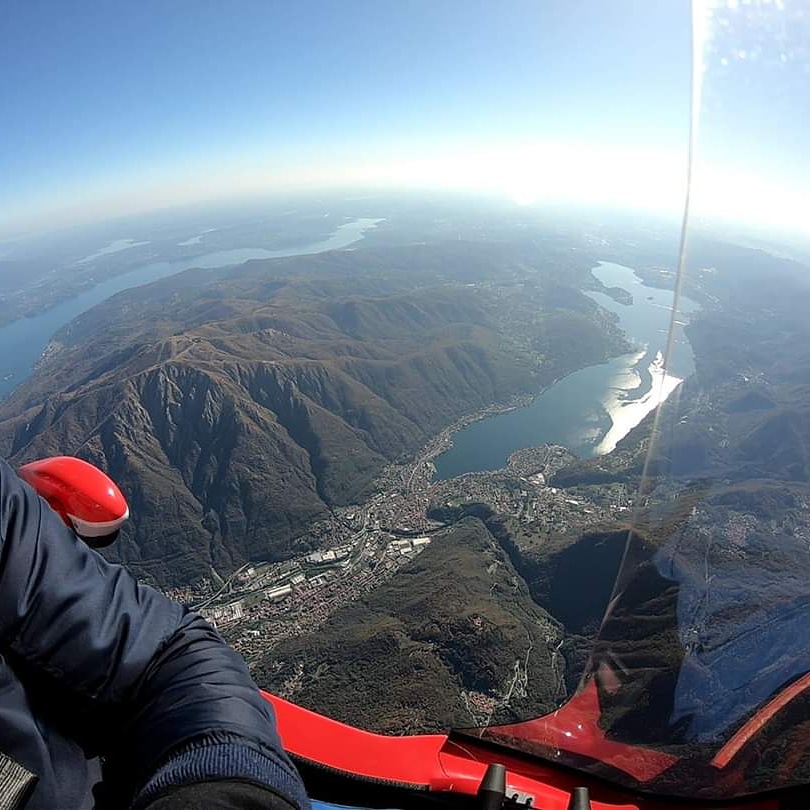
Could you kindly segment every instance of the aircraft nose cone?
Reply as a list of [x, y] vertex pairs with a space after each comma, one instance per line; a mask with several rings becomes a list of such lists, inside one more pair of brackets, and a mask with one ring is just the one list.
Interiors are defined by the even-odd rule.
[[125, 498], [115, 483], [102, 471], [90, 463], [74, 457], [61, 456], [42, 459], [25, 465], [18, 471], [20, 476], [34, 488], [78, 535], [97, 547], [107, 545], [115, 539], [123, 523], [129, 516], [129, 509]]

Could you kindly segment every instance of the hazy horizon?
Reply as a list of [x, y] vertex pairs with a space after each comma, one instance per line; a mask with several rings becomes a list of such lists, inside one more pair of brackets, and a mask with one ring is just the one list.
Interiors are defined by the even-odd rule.
[[[404, 9], [358, 1], [340, 6], [246, 2], [237, 9], [180, 2], [168, 7], [152, 2], [114, 7], [89, 0], [69, 9], [13, 2], [0, 32], [0, 112], [15, 124], [0, 132], [0, 240], [168, 208], [307, 190], [358, 188], [373, 190], [437, 189], [489, 194], [522, 204], [563, 202], [676, 215], [684, 202], [690, 98], [690, 19], [688, 3], [537, 3], [515, 0], [497, 8], [487, 3], [416, 3]], [[695, 214], [724, 222], [803, 230], [810, 186], [805, 100], [810, 68], [807, 46], [810, 19], [799, 3], [761, 3], [743, 7], [730, 0], [710, 10], [695, 192]]]

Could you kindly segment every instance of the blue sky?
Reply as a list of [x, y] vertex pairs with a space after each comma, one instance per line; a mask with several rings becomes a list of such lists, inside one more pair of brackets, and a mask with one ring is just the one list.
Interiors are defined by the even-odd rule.
[[[409, 3], [246, 0], [141, 0], [134, 2], [4, 0], [0, 24], [0, 235], [199, 199], [264, 191], [304, 184], [419, 184], [489, 186], [526, 200], [572, 188], [587, 196], [591, 179], [600, 173], [602, 187], [626, 185], [626, 195], [650, 192], [650, 167], [663, 167], [676, 192], [682, 166], [688, 120], [689, 24], [687, 0], [657, 3], [515, 0], [416, 0]], [[634, 154], [641, 185], [618, 183]], [[764, 124], [748, 140], [763, 152], [762, 133], [776, 137]], [[723, 115], [740, 106], [731, 95]], [[791, 146], [800, 153], [804, 139]]]

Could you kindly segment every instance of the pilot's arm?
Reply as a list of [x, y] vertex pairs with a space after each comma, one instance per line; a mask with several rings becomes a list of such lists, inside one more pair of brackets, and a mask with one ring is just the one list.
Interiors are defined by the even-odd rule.
[[102, 757], [104, 780], [97, 806], [163, 810], [198, 807], [249, 808], [260, 806], [304, 810], [308, 803], [300, 778], [282, 749], [270, 707], [259, 694], [242, 659], [228, 647], [209, 623], [148, 587], [140, 584], [123, 568], [109, 563], [79, 540], [35, 492], [0, 459], [0, 651], [11, 661], [27, 689], [41, 696], [40, 703], [57, 718], [63, 733], [76, 739], [89, 755]]

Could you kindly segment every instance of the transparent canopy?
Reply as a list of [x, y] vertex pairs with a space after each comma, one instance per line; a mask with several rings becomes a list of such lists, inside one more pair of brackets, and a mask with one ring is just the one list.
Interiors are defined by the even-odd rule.
[[[695, 370], [637, 430], [635, 448], [599, 471], [632, 481], [638, 495], [622, 532], [624, 550], [610, 598], [575, 695], [556, 712], [539, 719], [467, 732], [650, 792], [683, 797], [721, 799], [810, 782], [810, 534], [807, 526], [810, 369], [807, 351], [810, 284], [806, 268], [776, 253], [719, 257], [700, 215], [719, 195], [717, 168], [745, 155], [746, 135], [785, 125], [785, 142], [807, 137], [807, 97], [810, 84], [807, 11], [794, 3], [730, 3], [695, 6], [691, 182], [677, 277], [666, 282], [671, 291], [669, 311], [660, 308], [659, 345], [666, 371], [683, 365], [684, 327], [695, 353]], [[751, 211], [751, 230], [738, 229], [738, 242], [767, 249], [779, 227], [806, 234], [810, 209], [768, 210], [764, 189], [790, 182], [805, 202], [809, 165], [792, 162], [787, 173], [751, 180], [741, 172], [733, 189], [724, 188], [730, 209]], [[578, 582], [567, 583], [576, 600]], [[633, 407], [632, 393], [620, 406]]]

